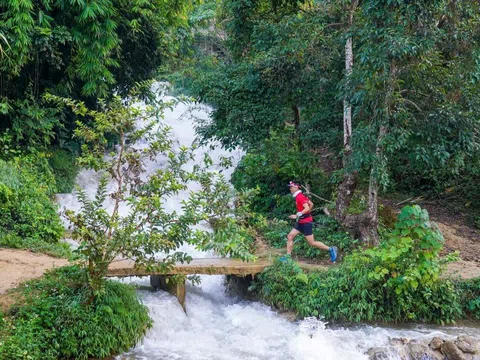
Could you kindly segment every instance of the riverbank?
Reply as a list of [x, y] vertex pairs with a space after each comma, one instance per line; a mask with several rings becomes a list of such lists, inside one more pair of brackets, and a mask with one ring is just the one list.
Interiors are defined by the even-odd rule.
[[[41, 277], [47, 270], [68, 265], [68, 260], [56, 258], [46, 255], [22, 250], [1, 248], [0, 251], [0, 271], [3, 275], [0, 279], [0, 304], [3, 295], [9, 290], [13, 289], [23, 282]], [[469, 279], [480, 278], [480, 264], [475, 261], [469, 261], [462, 260], [448, 264], [446, 273], [450, 276], [456, 276], [465, 280]], [[301, 267], [306, 270], [327, 270], [329, 266], [325, 264], [321, 265], [306, 262], [302, 262]], [[262, 256], [268, 256], [266, 251], [260, 254]]]

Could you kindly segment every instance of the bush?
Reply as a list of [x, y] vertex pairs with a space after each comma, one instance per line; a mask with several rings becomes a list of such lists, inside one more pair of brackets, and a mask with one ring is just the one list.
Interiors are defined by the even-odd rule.
[[458, 293], [462, 294], [462, 299], [463, 309], [466, 314], [476, 319], [480, 319], [480, 278], [472, 279], [471, 280], [463, 281], [457, 283], [457, 289]]
[[43, 241], [30, 237], [22, 238], [12, 232], [5, 232], [4, 230], [0, 230], [0, 246], [17, 249], [23, 249], [31, 251], [35, 253], [41, 253], [60, 258], [68, 258], [71, 254], [71, 248], [67, 243], [61, 242], [52, 243]]
[[440, 277], [444, 262], [438, 258], [443, 239], [437, 228], [429, 221], [427, 212], [416, 206], [404, 208], [398, 218], [395, 228], [382, 243], [379, 247], [353, 253], [345, 257], [343, 263], [323, 274], [305, 274], [293, 265], [278, 263], [263, 273], [256, 287], [265, 300], [288, 310], [294, 310], [303, 316], [320, 315], [328, 319], [358, 322], [372, 321], [393, 322], [416, 321], [450, 323], [463, 316], [460, 300], [462, 296], [456, 290], [453, 283]]
[[[237, 190], [259, 188], [260, 191], [252, 203], [252, 210], [271, 218], [278, 217], [282, 218], [295, 212], [294, 203], [286, 185], [293, 179], [309, 185], [313, 193], [328, 198], [331, 193], [331, 185], [317, 163], [317, 157], [305, 151], [300, 151], [289, 133], [285, 132], [280, 135], [272, 133], [270, 139], [265, 142], [260, 149], [250, 151], [243, 157], [232, 175], [232, 183]], [[320, 206], [317, 200], [312, 199], [316, 207]]]
[[140, 341], [151, 324], [147, 308], [139, 302], [135, 290], [132, 286], [107, 280], [102, 293], [93, 298], [90, 291], [82, 285], [87, 281], [85, 272], [76, 267], [67, 267], [48, 273], [44, 278], [27, 283], [19, 289], [23, 302], [21, 307], [11, 309], [12, 315], [5, 320], [7, 330], [0, 342], [0, 358], [5, 360], [14, 359], [86, 359], [90, 357], [103, 358], [126, 351]]
[[290, 262], [284, 263], [277, 260], [273, 265], [264, 270], [254, 283], [251, 289], [256, 292], [259, 297], [268, 303], [283, 311], [295, 311], [300, 317], [314, 316], [318, 316], [321, 312], [319, 300], [319, 296], [326, 296], [320, 292], [320, 284], [327, 274], [325, 273], [304, 273], [302, 269], [294, 262]]
[[[28, 242], [57, 243], [63, 233], [64, 229], [57, 212], [57, 206], [48, 198], [55, 190], [54, 181], [45, 159], [41, 158], [39, 162], [29, 157], [7, 162], [0, 159], [0, 245], [17, 244], [15, 247], [25, 248]], [[25, 239], [25, 244], [18, 243], [18, 239]]]
[[[337, 246], [341, 253], [350, 252], [358, 241], [354, 239], [344, 230], [343, 230], [336, 220], [330, 217], [323, 215], [318, 215], [313, 217], [315, 222], [313, 233], [315, 240], [323, 242], [329, 246]], [[274, 220], [269, 222], [267, 227], [261, 229], [262, 235], [269, 245], [278, 248], [285, 248], [287, 236], [293, 226], [293, 221], [291, 224], [285, 221], [278, 221]], [[293, 251], [294, 255], [303, 258], [315, 258], [328, 256], [327, 252], [320, 250], [309, 245], [301, 234], [295, 238], [295, 245]]]
[[55, 149], [51, 154], [49, 159], [49, 163], [52, 169], [54, 174], [57, 187], [57, 191], [60, 193], [70, 193], [72, 190], [75, 184], [76, 177], [79, 171], [79, 167], [76, 163], [76, 156], [71, 152], [65, 150], [59, 149]]

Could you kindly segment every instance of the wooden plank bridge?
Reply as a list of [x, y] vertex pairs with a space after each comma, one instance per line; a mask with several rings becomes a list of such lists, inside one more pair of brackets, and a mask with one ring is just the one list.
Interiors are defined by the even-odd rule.
[[221, 258], [204, 258], [202, 259], [194, 259], [188, 263], [177, 263], [166, 273], [152, 272], [140, 267], [135, 267], [134, 261], [124, 260], [112, 263], [109, 267], [107, 277], [150, 276], [150, 284], [155, 289], [162, 289], [176, 296], [180, 304], [185, 312], [185, 306], [186, 290], [185, 281], [179, 282], [168, 281], [168, 278], [173, 275], [234, 275], [243, 277], [260, 273], [268, 266], [272, 264], [272, 261], [265, 259], [259, 259], [254, 262], [245, 262], [239, 259]]
[[[112, 263], [108, 269], [107, 277], [150, 276], [150, 284], [155, 289], [162, 289], [167, 291], [176, 296], [185, 311], [185, 301], [186, 291], [185, 282], [177, 283], [168, 280], [169, 276], [176, 275], [231, 275], [243, 277], [250, 275], [253, 276], [261, 272], [267, 267], [271, 265], [273, 261], [269, 258], [260, 258], [254, 262], [245, 262], [239, 259], [223, 258], [214, 258], [194, 259], [189, 263], [177, 263], [168, 273], [163, 273], [148, 271], [140, 267], [135, 267], [133, 261], [124, 260]], [[300, 266], [306, 270], [319, 270], [326, 269], [326, 266], [305, 264], [300, 263]]]
[[189, 263], [177, 263], [168, 273], [161, 273], [149, 272], [144, 269], [134, 267], [134, 262], [125, 260], [113, 263], [109, 268], [107, 276], [112, 277], [146, 276], [153, 275], [190, 275], [194, 274], [211, 275], [236, 275], [240, 276], [253, 275], [260, 273], [268, 266], [272, 264], [272, 261], [265, 259], [259, 259], [254, 262], [245, 262], [239, 259], [223, 258], [204, 258], [202, 259], [194, 259]]

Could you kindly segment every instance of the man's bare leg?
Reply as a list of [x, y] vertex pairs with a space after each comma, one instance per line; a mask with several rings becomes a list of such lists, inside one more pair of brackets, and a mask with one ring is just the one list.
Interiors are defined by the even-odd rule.
[[294, 243], [294, 238], [301, 233], [297, 230], [293, 228], [287, 236], [287, 254], [290, 255], [291, 255], [293, 249]]
[[[316, 248], [323, 250], [327, 250], [327, 252], [330, 248], [330, 247], [321, 242], [317, 241], [314, 240], [314, 235], [309, 235], [305, 237], [309, 245]], [[288, 241], [287, 243], [287, 254], [288, 252]]]

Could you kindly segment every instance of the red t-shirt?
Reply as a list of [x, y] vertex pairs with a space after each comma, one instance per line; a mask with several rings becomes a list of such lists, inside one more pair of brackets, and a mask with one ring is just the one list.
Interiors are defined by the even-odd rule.
[[[297, 212], [303, 211], [304, 209], [304, 204], [308, 203], [309, 199], [304, 194], [300, 192], [300, 193], [296, 195], [295, 199]], [[309, 212], [307, 214], [308, 216], [304, 218], [299, 220], [298, 223], [302, 224], [306, 223], [313, 222], [313, 219]]]

